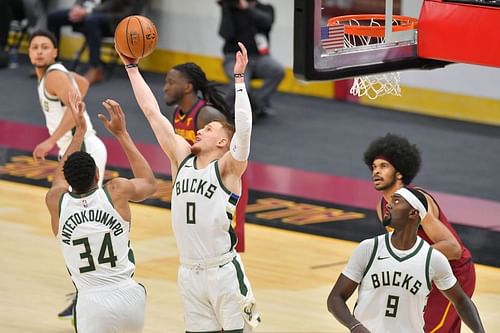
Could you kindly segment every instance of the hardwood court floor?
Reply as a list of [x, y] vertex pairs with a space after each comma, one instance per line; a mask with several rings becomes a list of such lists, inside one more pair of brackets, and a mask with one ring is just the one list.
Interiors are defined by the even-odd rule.
[[[257, 299], [263, 322], [255, 332], [269, 333], [346, 332], [326, 310], [326, 298], [334, 281], [357, 243], [248, 224], [246, 229], [247, 251], [242, 256]], [[55, 314], [64, 307], [64, 294], [74, 290], [65, 268], [58, 246], [50, 231], [48, 215], [44, 203], [45, 188], [5, 181], [0, 181], [0, 267], [0, 333], [44, 332], [72, 333], [70, 322], [58, 320]], [[145, 331], [150, 333], [169, 332], [183, 332], [182, 308], [176, 285], [176, 275], [178, 262], [176, 247], [169, 221], [170, 210], [142, 205], [133, 205], [132, 243], [137, 261], [136, 280], [144, 284], [148, 291], [148, 296]], [[500, 326], [500, 317], [495, 309], [500, 300], [500, 269], [477, 265], [478, 283], [474, 298], [488, 332], [496, 332]]]

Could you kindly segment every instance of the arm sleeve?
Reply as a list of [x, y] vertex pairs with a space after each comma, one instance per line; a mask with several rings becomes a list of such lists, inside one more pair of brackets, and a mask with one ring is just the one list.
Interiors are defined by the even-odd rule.
[[369, 239], [361, 242], [357, 248], [355, 249], [343, 271], [342, 270], [342, 274], [351, 280], [359, 284], [362, 279], [366, 269], [374, 247], [374, 239]]
[[244, 161], [248, 160], [250, 149], [250, 144], [252, 124], [252, 114], [250, 102], [246, 88], [244, 83], [235, 83], [235, 132], [231, 141], [230, 147], [230, 151], [234, 159], [238, 161]]
[[430, 266], [430, 279], [434, 282], [438, 289], [442, 290], [446, 290], [454, 286], [457, 280], [453, 273], [449, 262], [445, 256], [439, 251], [434, 249], [432, 252]]

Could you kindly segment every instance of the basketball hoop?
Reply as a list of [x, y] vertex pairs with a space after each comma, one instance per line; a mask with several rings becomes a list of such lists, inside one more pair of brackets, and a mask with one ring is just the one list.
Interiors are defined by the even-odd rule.
[[[381, 14], [361, 14], [359, 15], [349, 15], [334, 17], [328, 20], [327, 26], [343, 26], [344, 30], [344, 48], [352, 48], [385, 43], [385, 15]], [[355, 77], [350, 93], [357, 96], [366, 96], [373, 100], [380, 96], [390, 94], [390, 95], [401, 96], [400, 81], [399, 71]], [[418, 19], [406, 16], [394, 15], [392, 21], [392, 31], [396, 32], [416, 29], [418, 24]]]

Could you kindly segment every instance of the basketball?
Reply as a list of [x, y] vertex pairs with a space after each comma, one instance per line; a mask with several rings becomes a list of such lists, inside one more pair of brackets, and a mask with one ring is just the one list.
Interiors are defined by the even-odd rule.
[[156, 46], [158, 38], [157, 30], [153, 22], [148, 17], [137, 15], [126, 17], [120, 21], [115, 30], [114, 36], [116, 49], [122, 54], [128, 57], [136, 59], [144, 58], [153, 52]]

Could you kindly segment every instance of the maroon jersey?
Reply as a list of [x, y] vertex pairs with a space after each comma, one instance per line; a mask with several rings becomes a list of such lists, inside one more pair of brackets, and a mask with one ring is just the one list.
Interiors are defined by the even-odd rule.
[[177, 106], [173, 114], [173, 126], [176, 134], [180, 135], [188, 141], [191, 145], [195, 142], [196, 132], [198, 131], [197, 124], [197, 120], [200, 110], [207, 104], [206, 100], [202, 99], [198, 99], [191, 109], [185, 113]]
[[[457, 241], [461, 245], [462, 253], [461, 258], [449, 261], [454, 272], [456, 267], [457, 268], [462, 266], [472, 261], [472, 256], [468, 248], [464, 246], [460, 238], [455, 230], [452, 226], [434, 198], [427, 192], [420, 188], [418, 189], [431, 197], [437, 205], [439, 210], [439, 214], [438, 218], [453, 235]], [[432, 245], [434, 243], [425, 232], [422, 226], [419, 226], [417, 233], [418, 235]], [[387, 203], [383, 197], [381, 201], [381, 206], [382, 216], [384, 216], [387, 211]]]

